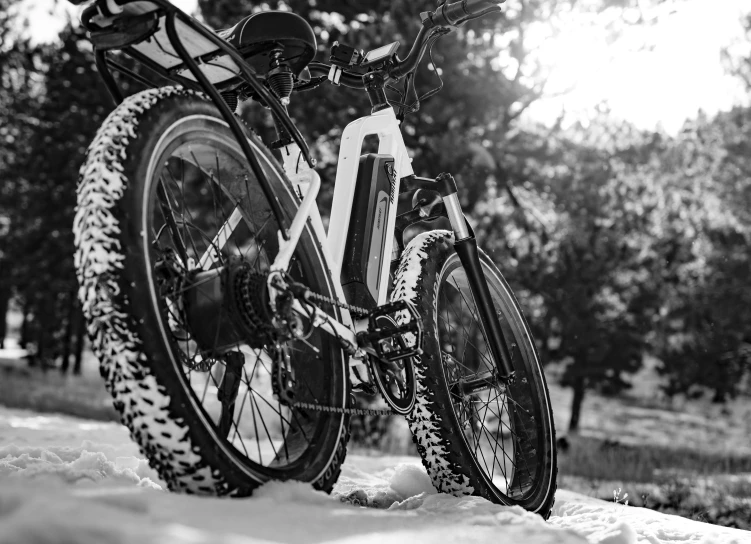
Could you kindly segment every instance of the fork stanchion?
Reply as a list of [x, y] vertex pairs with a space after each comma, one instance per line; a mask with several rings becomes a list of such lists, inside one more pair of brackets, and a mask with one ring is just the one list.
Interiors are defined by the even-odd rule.
[[464, 239], [455, 242], [454, 249], [458, 255], [467, 276], [470, 287], [480, 318], [481, 324], [491, 350], [493, 358], [498, 368], [502, 371], [501, 380], [506, 381], [513, 380], [514, 372], [511, 355], [499, 321], [499, 317], [494, 307], [488, 285], [483, 273], [476, 240], [473, 235]]
[[266, 198], [268, 200], [280, 228], [281, 235], [287, 240], [286, 221], [279, 201], [271, 189], [270, 184], [237, 119], [217, 90], [211, 83], [195, 61], [186, 50], [177, 33], [176, 24], [177, 11], [171, 11], [166, 14], [166, 31], [171, 44], [195, 78], [210, 97], [231, 129], [263, 191]]
[[501, 380], [508, 381], [513, 380], [514, 372], [511, 355], [499, 321], [499, 317], [494, 307], [487, 282], [483, 273], [475, 236], [463, 213], [457, 194], [458, 189], [454, 178], [448, 173], [442, 173], [434, 180], [412, 176], [403, 179], [404, 189], [427, 189], [435, 191], [441, 195], [447, 215], [451, 223], [455, 239], [454, 248], [466, 273], [472, 295], [478, 311], [482, 327], [489, 344], [493, 358], [498, 368], [502, 371]]

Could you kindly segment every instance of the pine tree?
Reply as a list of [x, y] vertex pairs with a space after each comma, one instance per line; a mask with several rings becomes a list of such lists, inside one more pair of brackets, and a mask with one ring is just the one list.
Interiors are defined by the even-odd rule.
[[16, 116], [27, 120], [28, 127], [23, 136], [22, 152], [17, 155], [12, 170], [15, 175], [12, 186], [5, 186], [9, 193], [10, 235], [7, 240], [8, 269], [15, 289], [27, 299], [25, 305], [29, 313], [34, 316], [30, 335], [35, 343], [38, 358], [44, 366], [71, 348], [62, 344], [71, 340], [65, 333], [70, 312], [69, 294], [77, 289], [73, 266], [73, 238], [72, 229], [78, 172], [88, 145], [112, 104], [94, 68], [92, 49], [82, 30], [67, 26], [60, 35], [60, 43], [40, 46], [32, 53], [36, 87], [23, 104], [14, 104]]

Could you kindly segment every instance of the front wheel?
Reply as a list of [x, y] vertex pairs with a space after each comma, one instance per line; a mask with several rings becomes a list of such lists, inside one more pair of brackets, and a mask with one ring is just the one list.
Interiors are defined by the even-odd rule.
[[458, 495], [478, 495], [500, 504], [517, 505], [548, 518], [554, 501], [557, 474], [554, 425], [547, 387], [529, 328], [509, 287], [491, 260], [480, 250], [480, 261], [511, 357], [516, 376], [512, 383], [505, 385], [497, 379], [496, 369], [471, 292], [467, 275], [453, 247], [453, 235], [447, 231], [433, 231], [417, 236], [407, 247], [398, 270], [392, 300], [407, 300], [416, 305], [423, 324], [423, 354], [415, 359], [415, 376], [417, 384], [417, 402], [407, 421], [424, 464], [437, 490]]

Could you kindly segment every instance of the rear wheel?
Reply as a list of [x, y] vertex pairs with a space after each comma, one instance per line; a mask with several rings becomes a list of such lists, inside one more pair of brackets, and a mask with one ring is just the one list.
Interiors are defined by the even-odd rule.
[[442, 492], [479, 495], [497, 503], [522, 506], [547, 518], [553, 505], [557, 473], [554, 428], [547, 387], [528, 326], [510, 289], [490, 259], [480, 250], [480, 261], [511, 357], [516, 378], [508, 387], [497, 379], [496, 368], [480, 322], [465, 270], [453, 247], [453, 235], [446, 231], [432, 231], [418, 236], [407, 247], [398, 270], [392, 300], [407, 300], [416, 305], [423, 324], [423, 354], [415, 360], [418, 401], [408, 420], [419, 452], [436, 488]]
[[[277, 221], [237, 142], [214, 106], [204, 96], [172, 87], [146, 91], [127, 99], [109, 116], [90, 148], [81, 175], [75, 228], [77, 245], [76, 264], [88, 330], [106, 382], [124, 424], [170, 489], [212, 494], [246, 495], [265, 481], [293, 479], [311, 483], [328, 492], [338, 477], [346, 449], [347, 423], [345, 415], [298, 408], [286, 399], [344, 408], [347, 399], [346, 362], [339, 344], [316, 328], [299, 340], [270, 343], [252, 315], [238, 315], [228, 296], [254, 299], [253, 312], [260, 312], [265, 276], [279, 249]], [[288, 270], [289, 277], [326, 296], [333, 296], [333, 287], [312, 231], [306, 229]], [[294, 215], [300, 201], [274, 159], [253, 134], [247, 134], [288, 222]]]

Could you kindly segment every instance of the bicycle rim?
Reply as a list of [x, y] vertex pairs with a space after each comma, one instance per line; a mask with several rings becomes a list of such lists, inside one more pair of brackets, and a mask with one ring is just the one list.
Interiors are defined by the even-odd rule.
[[[506, 387], [493, 377], [496, 367], [472, 296], [467, 275], [455, 253], [448, 259], [441, 272], [437, 300], [437, 322], [444, 376], [450, 394], [452, 411], [466, 449], [488, 486], [503, 502], [520, 503], [535, 494], [537, 486], [543, 484], [544, 458], [537, 453], [544, 451], [546, 434], [541, 426], [544, 416], [540, 407], [547, 407], [546, 397], [532, 378], [532, 374], [539, 371], [539, 363], [524, 323], [505, 284], [485, 262], [481, 263], [509, 350], [516, 375], [513, 385]], [[470, 381], [487, 380], [486, 385], [471, 393], [461, 392], [460, 384]]]
[[[346, 390], [341, 377], [341, 349], [316, 328], [307, 339], [283, 343], [280, 358], [276, 350], [253, 339], [227, 346], [218, 333], [213, 343], [196, 334], [196, 319], [191, 319], [182, 296], [179, 277], [187, 278], [193, 269], [218, 270], [240, 261], [259, 274], [267, 272], [278, 250], [278, 225], [257, 180], [252, 175], [236, 142], [220, 129], [223, 123], [207, 116], [194, 116], [177, 122], [153, 156], [144, 196], [143, 230], [146, 266], [152, 279], [149, 292], [156, 312], [162, 316], [159, 331], [194, 408], [219, 445], [246, 468], [264, 478], [285, 479], [304, 471], [331, 431], [330, 426], [343, 426], [342, 417], [294, 408], [278, 400], [275, 389], [281, 361], [294, 376], [298, 400], [315, 404], [343, 406]], [[309, 252], [297, 250], [287, 273], [294, 279], [315, 288], [321, 276]], [[178, 281], [165, 281], [160, 269], [166, 259], [178, 270]], [[235, 373], [239, 380], [234, 403], [225, 402], [233, 387], [227, 385]]]

